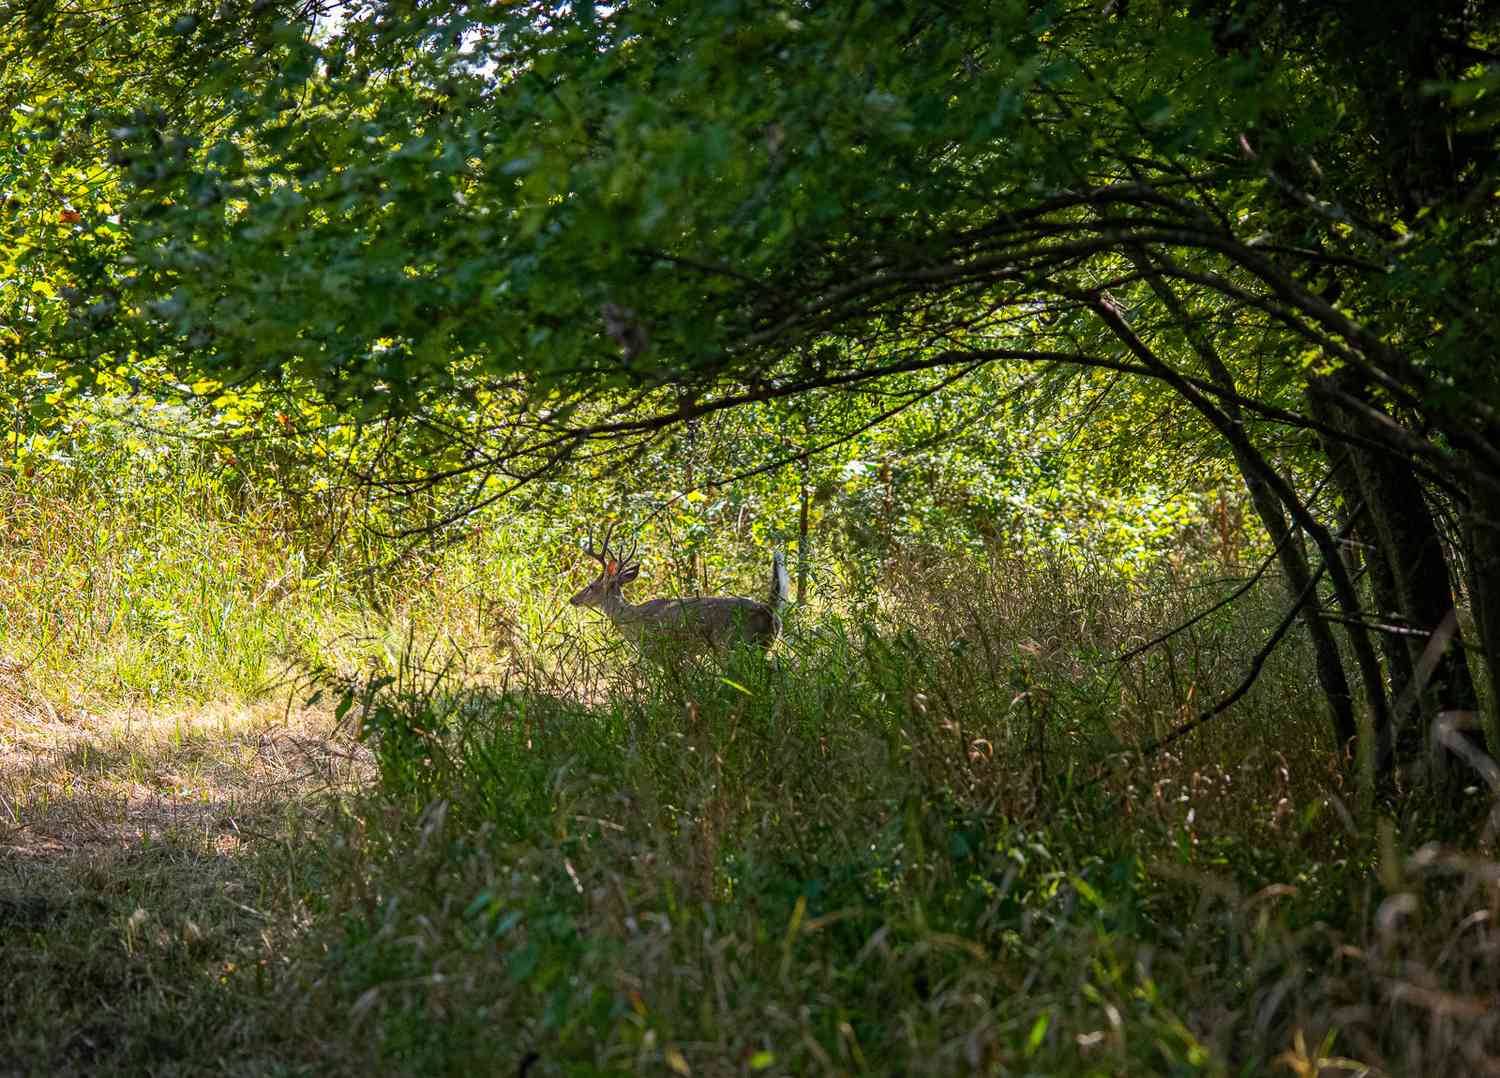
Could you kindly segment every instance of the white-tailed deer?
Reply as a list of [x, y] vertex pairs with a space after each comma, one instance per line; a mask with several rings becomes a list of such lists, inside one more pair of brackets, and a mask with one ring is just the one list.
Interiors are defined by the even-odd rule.
[[781, 633], [781, 620], [777, 612], [787, 599], [790, 585], [781, 552], [774, 553], [769, 604], [745, 597], [711, 596], [651, 600], [632, 605], [623, 598], [621, 587], [637, 578], [641, 565], [634, 557], [635, 546], [626, 555], [609, 551], [610, 530], [606, 530], [600, 551], [594, 550], [590, 540], [584, 551], [601, 564], [601, 575], [571, 599], [571, 605], [597, 608], [607, 616], [620, 633], [648, 652], [668, 651], [688, 655], [710, 650], [724, 651], [739, 641], [769, 649]]

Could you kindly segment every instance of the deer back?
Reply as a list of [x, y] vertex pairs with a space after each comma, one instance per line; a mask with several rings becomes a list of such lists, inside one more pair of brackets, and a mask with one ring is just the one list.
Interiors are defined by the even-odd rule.
[[712, 596], [653, 600], [629, 608], [613, 619], [620, 630], [640, 643], [670, 643], [690, 651], [723, 650], [741, 641], [769, 649], [781, 632], [780, 618], [768, 605], [748, 598]]

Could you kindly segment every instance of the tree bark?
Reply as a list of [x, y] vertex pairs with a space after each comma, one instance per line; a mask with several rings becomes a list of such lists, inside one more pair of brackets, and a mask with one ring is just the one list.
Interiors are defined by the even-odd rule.
[[1243, 427], [1157, 355], [1130, 329], [1111, 298], [1102, 293], [1073, 294], [1072, 298], [1082, 298], [1109, 328], [1141, 362], [1151, 368], [1208, 421], [1229, 445], [1243, 473], [1261, 483], [1276, 497], [1287, 513], [1318, 547], [1346, 621], [1346, 635], [1359, 667], [1373, 730], [1377, 733], [1390, 722], [1390, 709], [1384, 686], [1383, 674], [1368, 633], [1360, 621], [1361, 611], [1358, 594], [1344, 566], [1336, 539], [1299, 498], [1294, 489], [1254, 447]]
[[1488, 484], [1472, 483], [1470, 490], [1470, 502], [1464, 514], [1464, 524], [1468, 585], [1470, 606], [1480, 638], [1482, 659], [1488, 684], [1488, 725], [1491, 738], [1500, 737], [1500, 498]]
[[[1385, 549], [1372, 526], [1364, 492], [1348, 446], [1337, 438], [1320, 436], [1320, 444], [1330, 463], [1330, 476], [1339, 493], [1345, 518], [1346, 543], [1357, 535], [1362, 547], [1365, 565], [1369, 571], [1371, 608], [1381, 623], [1393, 625], [1400, 621], [1399, 602]], [[1394, 699], [1413, 680], [1414, 669], [1406, 642], [1393, 632], [1376, 630], [1376, 635], [1389, 679], [1389, 698]], [[1389, 723], [1380, 723], [1375, 730], [1375, 771], [1377, 782], [1389, 793], [1394, 791], [1392, 728]], [[1312, 382], [1308, 386], [1309, 409], [1319, 421], [1334, 429], [1343, 428], [1339, 416]]]
[[[1472, 713], [1477, 710], [1477, 697], [1456, 620], [1456, 606], [1447, 556], [1426, 492], [1411, 466], [1393, 453], [1385, 453], [1350, 444], [1345, 453], [1352, 463], [1371, 527], [1365, 531], [1388, 570], [1388, 582], [1372, 578], [1375, 587], [1393, 589], [1400, 627], [1411, 631], [1403, 636], [1410, 667], [1399, 698], [1408, 704], [1392, 716], [1396, 725], [1391, 749], [1395, 766], [1409, 765], [1422, 759], [1434, 724], [1443, 712]], [[1351, 433], [1364, 433], [1365, 418], [1344, 410], [1332, 418]], [[1334, 402], [1359, 394], [1359, 387], [1341, 381], [1336, 392], [1325, 396]], [[1473, 776], [1466, 762], [1455, 758], [1458, 769], [1446, 769], [1453, 778]], [[1422, 719], [1414, 721], [1404, 714], [1414, 702]], [[1309, 389], [1312, 396], [1324, 396], [1327, 387], [1315, 384]], [[1429, 666], [1431, 671], [1422, 685], [1411, 680]], [[1442, 649], [1438, 655], [1426, 654], [1433, 645]], [[1445, 644], [1440, 637], [1451, 629]]]
[[804, 457], [799, 492], [799, 518], [797, 552], [796, 604], [799, 608], [804, 605], [810, 568], [810, 543], [809, 539], [810, 497], [808, 478], [808, 463]]

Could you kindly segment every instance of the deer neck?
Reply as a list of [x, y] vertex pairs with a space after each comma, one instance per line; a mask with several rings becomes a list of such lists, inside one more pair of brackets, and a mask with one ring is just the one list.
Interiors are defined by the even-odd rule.
[[648, 633], [648, 628], [643, 622], [640, 616], [641, 607], [625, 600], [618, 589], [611, 589], [597, 606], [611, 621], [617, 632], [628, 639], [640, 643]]
[[636, 608], [624, 599], [618, 587], [611, 587], [598, 602], [598, 608], [612, 621], [618, 623], [627, 618]]

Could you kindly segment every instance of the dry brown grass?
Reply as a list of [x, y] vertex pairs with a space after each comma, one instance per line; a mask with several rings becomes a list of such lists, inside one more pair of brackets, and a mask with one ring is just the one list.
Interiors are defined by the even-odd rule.
[[189, 711], [58, 712], [29, 690], [23, 673], [12, 663], [0, 680], [0, 1075], [109, 1073], [294, 1072], [296, 1052], [276, 1043], [276, 1000], [267, 992], [282, 943], [306, 921], [306, 883], [316, 870], [310, 839], [337, 793], [363, 782], [369, 767], [365, 752], [336, 729], [330, 714], [277, 706], [211, 706]]

